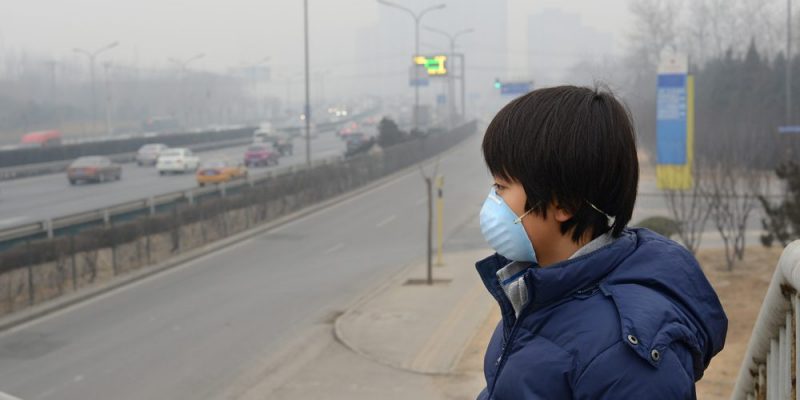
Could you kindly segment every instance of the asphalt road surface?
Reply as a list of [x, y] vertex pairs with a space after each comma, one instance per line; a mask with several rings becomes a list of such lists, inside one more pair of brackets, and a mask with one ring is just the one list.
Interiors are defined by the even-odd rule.
[[[73, 186], [68, 183], [65, 173], [53, 174], [0, 182], [0, 229], [8, 227], [105, 207], [158, 195], [191, 188], [197, 186], [194, 174], [160, 176], [154, 167], [140, 167], [133, 163], [123, 164], [122, 180], [98, 184], [81, 184]], [[345, 144], [332, 132], [326, 132], [312, 140], [312, 159], [320, 159], [343, 154], [345, 150]], [[234, 161], [242, 160], [247, 145], [227, 148], [198, 153], [202, 161], [224, 158]], [[281, 157], [277, 168], [305, 163], [305, 142], [302, 138], [294, 139], [294, 155]], [[267, 167], [249, 168], [250, 175], [258, 175], [277, 167]]]

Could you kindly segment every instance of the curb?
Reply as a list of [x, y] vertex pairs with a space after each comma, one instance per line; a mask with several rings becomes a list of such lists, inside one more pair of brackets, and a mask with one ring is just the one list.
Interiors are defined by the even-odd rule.
[[356, 346], [343, 334], [341, 326], [343, 317], [353, 314], [361, 305], [365, 304], [375, 298], [384, 289], [402, 281], [400, 277], [405, 275], [408, 271], [419, 265], [419, 260], [403, 266], [399, 272], [393, 275], [385, 281], [375, 287], [369, 292], [354, 302], [355, 303], [335, 319], [333, 332], [334, 339], [340, 343], [349, 350], [363, 358], [379, 364], [403, 371], [425, 376], [448, 376], [453, 374], [453, 371], [443, 372], [438, 372], [422, 371], [399, 365], [393, 362], [363, 351]]
[[[232, 244], [258, 235], [340, 203], [377, 188], [416, 171], [418, 167], [437, 162], [438, 158], [448, 154], [459, 148], [466, 142], [467, 137], [454, 146], [428, 159], [412, 165], [363, 186], [287, 215], [265, 224], [239, 233], [232, 236], [183, 253], [154, 266], [145, 267], [135, 272], [115, 278], [108, 282], [93, 288], [71, 294], [55, 300], [46, 302], [9, 315], [0, 319], [0, 333], [15, 327], [77, 304], [82, 302], [163, 272], [185, 263], [220, 250]], [[397, 276], [392, 276], [385, 284], [390, 283]], [[378, 293], [373, 290], [363, 297]], [[414, 264], [403, 268], [403, 273]], [[383, 288], [384, 284], [379, 284], [378, 288]], [[361, 298], [355, 302], [360, 305]], [[348, 312], [355, 307], [348, 307]], [[334, 325], [338, 324], [339, 316]]]
[[[416, 262], [405, 265], [399, 272], [393, 275], [384, 282], [378, 285], [372, 290], [354, 302], [355, 303], [335, 319], [333, 332], [335, 340], [354, 353], [367, 360], [402, 371], [424, 376], [440, 377], [458, 375], [455, 363], [448, 371], [436, 371], [422, 370], [398, 364], [394, 362], [368, 352], [363, 351], [351, 341], [347, 337], [343, 332], [342, 323], [342, 319], [347, 316], [352, 315], [361, 306], [372, 300], [386, 288], [401, 283], [406, 274], [412, 269], [419, 266], [421, 259]], [[460, 349], [455, 360], [460, 360], [473, 339], [470, 339], [465, 347]]]

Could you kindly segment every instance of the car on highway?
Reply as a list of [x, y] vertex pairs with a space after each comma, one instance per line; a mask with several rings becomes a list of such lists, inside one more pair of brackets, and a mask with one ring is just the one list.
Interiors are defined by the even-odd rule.
[[253, 141], [263, 141], [263, 139], [273, 135], [275, 131], [271, 122], [264, 122], [259, 124], [258, 128], [254, 131], [253, 136]]
[[248, 172], [246, 167], [241, 164], [236, 165], [225, 159], [202, 162], [197, 170], [196, 175], [196, 179], [199, 186], [204, 186], [207, 184], [216, 184], [224, 182], [228, 182], [235, 179], [243, 179], [247, 177]]
[[159, 155], [163, 152], [169, 148], [164, 144], [156, 143], [152, 143], [143, 145], [137, 152], [136, 159], [137, 165], [141, 166], [146, 165], [155, 165], [158, 159]]
[[337, 136], [344, 140], [345, 140], [352, 134], [359, 132], [359, 125], [355, 122], [351, 122], [342, 127], [336, 132]]
[[254, 137], [253, 144], [270, 143], [275, 150], [279, 152], [281, 156], [289, 155], [293, 155], [293, 137], [287, 134], [280, 133], [276, 133], [266, 136], [258, 136]]
[[244, 157], [245, 166], [262, 166], [277, 165], [279, 162], [280, 154], [271, 143], [266, 142], [262, 143], [254, 143], [247, 147]]
[[67, 177], [70, 184], [74, 185], [80, 182], [103, 182], [121, 179], [122, 170], [120, 165], [115, 163], [105, 156], [85, 156], [77, 159], [71, 163], [67, 169]]
[[170, 148], [160, 154], [156, 163], [156, 168], [160, 175], [164, 175], [168, 173], [179, 173], [194, 172], [198, 167], [200, 162], [199, 157], [195, 156], [192, 151], [186, 148]]
[[57, 130], [48, 130], [44, 131], [40, 131], [28, 133], [22, 136], [20, 144], [32, 147], [39, 147], [43, 148], [47, 147], [58, 146], [62, 144], [62, 133]]

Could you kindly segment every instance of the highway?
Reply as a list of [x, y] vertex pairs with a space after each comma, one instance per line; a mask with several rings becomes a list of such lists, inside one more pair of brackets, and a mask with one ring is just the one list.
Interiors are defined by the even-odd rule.
[[[216, 398], [258, 361], [259, 354], [281, 350], [288, 341], [341, 310], [374, 285], [423, 256], [426, 215], [425, 186], [416, 168], [407, 174], [383, 186], [279, 228], [140, 283], [18, 329], [0, 333], [0, 391], [25, 399], [147, 399]], [[490, 183], [479, 153], [478, 134], [441, 160], [440, 172], [446, 177], [445, 233], [449, 236], [477, 215]]]
[[[159, 176], [154, 167], [139, 167], [134, 163], [123, 164], [122, 180], [98, 184], [81, 184], [72, 186], [68, 183], [65, 173], [53, 174], [0, 182], [0, 229], [7, 227], [100, 208], [157, 195], [191, 188], [197, 185], [193, 174]], [[320, 159], [340, 155], [345, 151], [345, 144], [332, 132], [325, 132], [312, 139], [312, 159]], [[249, 169], [250, 175], [257, 175], [276, 168], [305, 163], [305, 140], [297, 137], [294, 141], [294, 155], [282, 157], [278, 166], [253, 168]], [[197, 153], [202, 161], [220, 158], [226, 158], [232, 161], [242, 161], [246, 146], [240, 146]]]

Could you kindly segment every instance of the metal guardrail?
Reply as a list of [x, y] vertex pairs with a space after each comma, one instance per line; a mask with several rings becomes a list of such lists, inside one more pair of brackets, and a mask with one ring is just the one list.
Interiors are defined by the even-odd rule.
[[107, 207], [12, 227], [0, 230], [0, 249], [8, 246], [13, 242], [23, 241], [32, 238], [53, 238], [59, 230], [80, 225], [94, 223], [102, 223], [107, 224], [116, 217], [127, 214], [144, 211], [153, 214], [159, 207], [173, 204], [179, 201], [185, 201], [191, 203], [196, 199], [211, 195], [218, 195], [224, 197], [227, 193], [236, 192], [238, 188], [248, 185], [253, 186], [260, 182], [280, 175], [294, 173], [304, 169], [335, 162], [341, 160], [343, 156], [335, 156], [322, 159], [313, 160], [311, 166], [301, 165], [293, 165], [275, 169], [254, 176], [250, 175], [244, 180], [238, 180], [214, 186], [197, 187], [117, 204]]
[[745, 400], [800, 399], [796, 378], [800, 365], [798, 328], [800, 328], [800, 297], [797, 290], [800, 286], [800, 239], [789, 244], [784, 250], [774, 273], [754, 327], [732, 396], [733, 400]]

